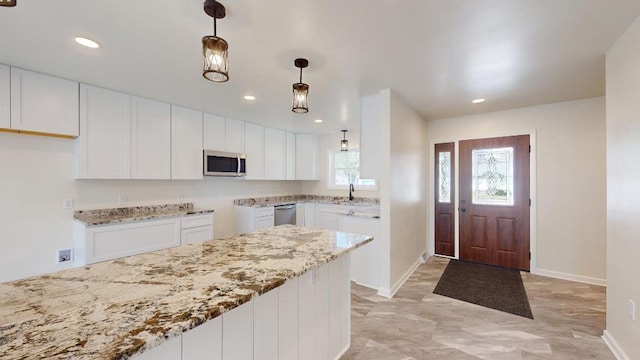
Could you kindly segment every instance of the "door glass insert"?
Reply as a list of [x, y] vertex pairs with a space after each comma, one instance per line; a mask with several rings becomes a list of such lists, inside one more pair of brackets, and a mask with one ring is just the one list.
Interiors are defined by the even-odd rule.
[[494, 205], [514, 205], [514, 199], [513, 195], [514, 185], [514, 168], [513, 147], [499, 148], [475, 150], [472, 151], [472, 190], [473, 196], [472, 200], [473, 204]]
[[450, 203], [451, 201], [450, 196], [451, 198], [451, 152], [439, 152], [439, 194], [438, 199], [439, 203]]

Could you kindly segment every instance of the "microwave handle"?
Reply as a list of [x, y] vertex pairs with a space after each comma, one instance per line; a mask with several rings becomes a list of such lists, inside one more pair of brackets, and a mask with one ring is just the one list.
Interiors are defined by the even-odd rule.
[[237, 155], [237, 176], [239, 176], [241, 171], [241, 162], [240, 155]]

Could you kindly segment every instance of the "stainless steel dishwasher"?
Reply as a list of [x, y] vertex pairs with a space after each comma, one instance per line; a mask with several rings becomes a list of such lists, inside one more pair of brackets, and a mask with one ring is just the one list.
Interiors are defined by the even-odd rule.
[[286, 224], [296, 225], [296, 204], [286, 204], [282, 205], [274, 206], [275, 210], [275, 226]]

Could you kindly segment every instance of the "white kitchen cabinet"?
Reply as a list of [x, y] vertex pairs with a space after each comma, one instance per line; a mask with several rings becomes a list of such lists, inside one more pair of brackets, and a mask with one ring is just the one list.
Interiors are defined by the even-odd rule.
[[213, 214], [200, 214], [198, 215], [194, 215], [186, 216], [181, 218], [181, 245], [201, 243], [205, 241], [212, 240], [214, 237]]
[[330, 311], [329, 318], [329, 359], [338, 359], [347, 351], [350, 346], [350, 316], [351, 312], [350, 305], [350, 281], [344, 282], [339, 279], [349, 278], [349, 256], [344, 256], [329, 264], [329, 307]]
[[171, 179], [171, 108], [169, 104], [147, 99], [132, 97], [131, 110], [131, 179]]
[[182, 358], [182, 339], [180, 335], [176, 337], [171, 339], [152, 349], [148, 350], [141, 354], [133, 357], [134, 360], [187, 360]]
[[267, 180], [286, 180], [286, 133], [283, 131], [270, 128], [264, 128], [264, 178]]
[[182, 334], [182, 360], [222, 360], [222, 315], [206, 322], [199, 326]]
[[195, 180], [203, 178], [203, 169], [202, 122], [203, 116], [201, 112], [176, 106], [172, 106], [172, 116], [171, 123], [172, 127], [171, 136], [172, 145], [171, 149], [172, 179]]
[[76, 137], [79, 135], [78, 93], [80, 85], [76, 82], [11, 67], [11, 129], [16, 130], [36, 132]]
[[330, 319], [329, 296], [329, 285], [330, 281], [329, 276], [329, 272], [330, 264], [325, 264], [317, 269], [316, 289], [315, 300], [315, 320], [316, 332], [315, 336], [316, 347], [315, 347], [317, 359], [331, 359], [329, 355], [329, 331]]
[[223, 329], [223, 360], [245, 359], [249, 360], [254, 358], [254, 334], [253, 330], [254, 324], [254, 305], [252, 300], [222, 315]]
[[298, 326], [299, 318], [299, 278], [288, 279], [285, 284], [278, 288], [279, 292], [278, 327], [278, 344], [279, 360], [299, 360], [298, 352], [299, 332]]
[[381, 138], [381, 97], [378, 93], [374, 95], [362, 97], [361, 102], [360, 142], [360, 178], [367, 179], [379, 179], [380, 158], [381, 156], [380, 150]]
[[234, 206], [235, 224], [234, 226], [235, 234], [247, 233], [266, 228], [273, 227], [275, 220], [274, 206], [265, 207]]
[[78, 178], [85, 179], [131, 179], [131, 168], [130, 164], [131, 156], [131, 96], [121, 93], [87, 85], [80, 84], [80, 130], [78, 159]]
[[285, 163], [286, 161], [285, 167], [286, 171], [285, 180], [296, 180], [296, 135], [292, 133], [286, 133], [286, 147], [285, 151], [286, 153], [285, 158], [286, 156]]
[[5, 129], [9, 129], [11, 124], [10, 119], [10, 78], [11, 76], [9, 67], [5, 65], [0, 65], [0, 128]]
[[342, 207], [333, 205], [318, 204], [316, 207], [316, 213], [315, 226], [322, 229], [332, 230], [336, 231], [340, 231], [340, 214], [345, 211]]
[[224, 117], [206, 113], [204, 113], [203, 122], [203, 146], [205, 150], [226, 151], [226, 121]]
[[245, 130], [245, 152], [247, 156], [246, 163], [246, 174], [245, 179], [249, 180], [264, 179], [264, 127], [249, 123], [245, 123], [244, 132]]
[[305, 204], [303, 203], [300, 203], [296, 204], [296, 225], [302, 227], [306, 226], [305, 219]]
[[316, 135], [296, 134], [296, 145], [295, 156], [296, 160], [295, 164], [296, 172], [296, 180], [319, 180], [319, 173], [318, 169], [319, 163], [319, 158], [318, 139]]
[[245, 123], [241, 121], [227, 118], [225, 121], [225, 133], [226, 151], [236, 153], [245, 153]]
[[253, 330], [254, 334], [254, 360], [279, 360], [279, 334], [278, 330], [279, 324], [279, 289], [274, 289], [254, 299], [254, 326]]
[[304, 206], [305, 210], [304, 211], [304, 223], [303, 223], [305, 227], [309, 227], [311, 228], [316, 227], [316, 204], [314, 203], [305, 203]]
[[341, 216], [340, 221], [340, 230], [344, 232], [368, 235], [374, 237], [373, 241], [366, 245], [354, 250], [351, 254], [351, 279], [361, 285], [375, 289], [379, 289], [380, 283], [380, 255], [379, 251], [380, 219], [354, 217], [350, 216]]
[[167, 248], [179, 246], [181, 233], [180, 218], [146, 221], [123, 224], [89, 227], [76, 222], [74, 230], [74, 240], [75, 266], [81, 266]]
[[316, 345], [316, 328], [315, 324], [316, 318], [316, 308], [315, 303], [316, 299], [315, 292], [316, 277], [317, 269], [313, 269], [299, 277], [299, 341], [298, 345], [299, 355], [299, 359], [310, 360], [315, 360], [319, 359], [316, 355], [315, 347]]

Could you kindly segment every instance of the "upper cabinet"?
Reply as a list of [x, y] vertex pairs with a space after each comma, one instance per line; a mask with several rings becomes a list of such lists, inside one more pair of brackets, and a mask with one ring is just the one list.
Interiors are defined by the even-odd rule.
[[270, 128], [264, 128], [264, 178], [268, 180], [282, 180], [286, 179], [286, 133], [283, 131]]
[[286, 166], [285, 164], [286, 172], [286, 180], [296, 180], [296, 170], [295, 166], [296, 162], [296, 135], [292, 133], [286, 133]]
[[130, 164], [131, 150], [131, 96], [118, 92], [81, 84], [80, 89], [80, 126], [81, 130], [78, 155], [79, 159], [78, 177], [84, 179], [131, 179], [131, 168]]
[[316, 135], [296, 134], [296, 149], [295, 153], [296, 163], [296, 180], [319, 180], [319, 173], [318, 169], [319, 161], [318, 137]]
[[131, 179], [171, 179], [171, 108], [169, 104], [143, 98], [133, 97], [131, 107]]
[[15, 130], [60, 135], [72, 137], [77, 137], [79, 133], [78, 104], [78, 83], [71, 81], [15, 68], [11, 68], [11, 115], [10, 128]]
[[245, 152], [247, 156], [246, 163], [246, 179], [264, 179], [264, 127], [249, 123], [244, 123], [245, 145]]
[[203, 117], [203, 145], [205, 150], [227, 151], [226, 148], [226, 131], [225, 118], [215, 115], [205, 113]]
[[374, 95], [362, 97], [361, 102], [360, 147], [360, 178], [367, 179], [379, 179], [379, 173], [380, 148], [381, 132], [381, 112], [380, 95]]
[[4, 128], [6, 129], [10, 128], [10, 68], [4, 65], [0, 65], [0, 128]]
[[203, 116], [202, 112], [176, 106], [172, 106], [172, 116], [171, 123], [172, 127], [171, 134], [172, 143], [171, 150], [172, 179], [190, 180], [203, 178]]
[[226, 144], [226, 150], [224, 150], [228, 152], [241, 153], [245, 153], [245, 123], [241, 121], [227, 118], [225, 122]]

